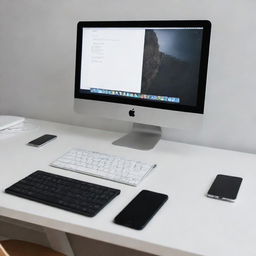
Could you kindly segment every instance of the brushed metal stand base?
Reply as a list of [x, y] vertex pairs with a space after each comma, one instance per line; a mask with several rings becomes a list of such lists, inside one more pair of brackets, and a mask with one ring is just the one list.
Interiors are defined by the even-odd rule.
[[149, 150], [154, 148], [154, 147], [160, 139], [161, 137], [161, 127], [157, 126], [150, 125], [146, 125], [135, 123], [134, 122], [132, 131], [126, 135], [113, 142], [112, 144], [115, 145], [131, 148], [141, 150]]

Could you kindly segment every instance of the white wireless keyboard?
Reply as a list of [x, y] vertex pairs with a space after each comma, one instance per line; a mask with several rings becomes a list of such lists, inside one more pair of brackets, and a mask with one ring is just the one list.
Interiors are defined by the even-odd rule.
[[94, 176], [118, 182], [134, 186], [138, 185], [141, 180], [157, 165], [145, 163], [138, 161], [130, 160], [117, 156], [96, 152], [86, 150], [82, 149], [72, 149], [56, 160], [50, 164], [51, 166]]

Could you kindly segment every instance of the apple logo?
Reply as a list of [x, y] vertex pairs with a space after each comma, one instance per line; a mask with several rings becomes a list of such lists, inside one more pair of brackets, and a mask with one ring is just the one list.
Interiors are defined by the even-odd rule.
[[135, 116], [135, 112], [134, 107], [133, 109], [129, 111], [129, 116], [134, 117]]

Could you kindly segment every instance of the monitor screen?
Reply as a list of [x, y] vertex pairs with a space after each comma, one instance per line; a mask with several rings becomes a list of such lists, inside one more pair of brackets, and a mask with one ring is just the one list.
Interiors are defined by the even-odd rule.
[[210, 21], [205, 21], [123, 21], [118, 22], [78, 22], [76, 75], [75, 98], [87, 99], [166, 109], [198, 113], [203, 113], [210, 33]]

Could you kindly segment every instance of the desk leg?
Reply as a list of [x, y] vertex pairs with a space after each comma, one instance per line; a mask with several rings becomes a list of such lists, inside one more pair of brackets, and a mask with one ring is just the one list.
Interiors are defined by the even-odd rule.
[[75, 256], [73, 251], [66, 234], [65, 232], [60, 231], [45, 227], [44, 229], [48, 240], [51, 248], [64, 254], [68, 256]]

